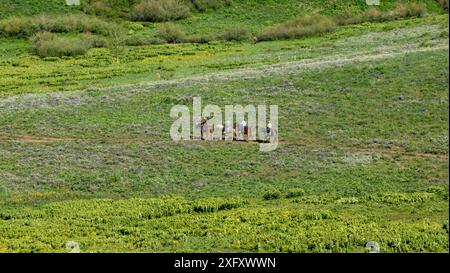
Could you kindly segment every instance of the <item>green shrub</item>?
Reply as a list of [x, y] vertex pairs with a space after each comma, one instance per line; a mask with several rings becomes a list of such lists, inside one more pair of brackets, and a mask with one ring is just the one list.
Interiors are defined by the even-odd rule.
[[129, 22], [127, 26], [127, 28], [129, 31], [136, 32], [145, 30], [145, 28], [141, 23], [135, 22]]
[[186, 41], [186, 36], [184, 32], [178, 27], [175, 24], [171, 23], [166, 23], [159, 25], [156, 30], [155, 37], [163, 40], [169, 43], [181, 43], [185, 41]]
[[268, 200], [279, 199], [282, 195], [280, 191], [276, 189], [271, 189], [267, 191], [266, 191], [263, 196], [264, 200]]
[[40, 16], [32, 18], [33, 17], [13, 17], [0, 21], [0, 35], [8, 37], [29, 37], [41, 31], [45, 31], [57, 33], [64, 33], [73, 32], [78, 33], [87, 32], [91, 32], [96, 34], [107, 35], [112, 28], [116, 28], [119, 27], [95, 17], [84, 15], [63, 15], [61, 16]]
[[355, 15], [353, 14], [345, 14], [338, 16], [335, 17], [335, 21], [336, 21], [338, 25], [344, 25], [357, 24], [367, 22], [383, 22], [388, 20], [392, 20], [392, 16], [388, 13], [384, 13], [382, 12], [378, 9], [374, 7], [371, 7], [367, 9], [367, 10], [360, 14]]
[[332, 31], [336, 28], [336, 24], [334, 20], [329, 17], [321, 15], [314, 15], [310, 16], [306, 16], [296, 20], [286, 23], [269, 27], [265, 29], [260, 33], [256, 37], [257, 41], [263, 41], [281, 39], [297, 38], [302, 37], [314, 35]]
[[178, 0], [145, 0], [134, 6], [133, 10], [131, 13], [131, 19], [135, 21], [162, 22], [169, 21], [185, 18], [189, 15], [189, 8]]
[[305, 192], [303, 189], [299, 188], [291, 188], [293, 189], [289, 189], [285, 196], [287, 198], [301, 197], [302, 196], [306, 193]]
[[361, 17], [362, 17], [363, 21], [368, 22], [380, 22], [384, 21], [388, 19], [388, 16], [386, 16], [378, 9], [374, 7], [370, 7], [363, 13]]
[[34, 33], [33, 25], [33, 21], [32, 18], [26, 17], [11, 17], [11, 18], [3, 20], [0, 21], [0, 35], [6, 37], [28, 37]]
[[40, 32], [31, 38], [33, 46], [32, 49], [33, 53], [43, 58], [48, 57], [54, 57], [71, 56], [82, 55], [86, 53], [92, 46], [90, 42], [83, 39], [57, 37], [57, 35], [49, 32]]
[[52, 57], [72, 56], [81, 55], [85, 54], [90, 48], [101, 47], [107, 47], [107, 41], [103, 38], [95, 36], [89, 33], [83, 34], [76, 38], [71, 38], [59, 37], [55, 34], [45, 31], [35, 34], [31, 39], [33, 45], [32, 49], [33, 53], [43, 58]]
[[125, 44], [129, 46], [138, 46], [149, 45], [162, 44], [166, 41], [158, 38], [145, 35], [131, 35], [125, 39]]
[[338, 25], [343, 25], [358, 24], [366, 22], [381, 22], [403, 18], [414, 17], [423, 17], [426, 13], [426, 7], [424, 4], [412, 3], [398, 3], [395, 9], [389, 12], [382, 12], [378, 9], [374, 7], [370, 7], [364, 12], [360, 14], [355, 15], [350, 13], [340, 15], [335, 17], [335, 20]]
[[246, 29], [238, 28], [233, 28], [235, 29], [230, 29], [225, 31], [225, 32], [220, 38], [227, 41], [241, 41], [249, 39], [249, 33]]
[[43, 26], [41, 30], [45, 30], [53, 32], [90, 32], [104, 35], [108, 35], [112, 28], [118, 27], [108, 22], [104, 21], [96, 17], [91, 16], [77, 15], [70, 15], [66, 16], [61, 16], [49, 18], [47, 26]]

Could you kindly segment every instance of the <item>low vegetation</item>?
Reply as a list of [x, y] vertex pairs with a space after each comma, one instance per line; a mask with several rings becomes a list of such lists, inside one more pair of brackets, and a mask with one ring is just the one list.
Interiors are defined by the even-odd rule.
[[160, 25], [159, 25], [156, 30], [155, 37], [162, 40], [166, 41], [168, 43], [181, 43], [185, 41], [186, 39], [186, 34], [176, 25], [172, 23], [165, 23]]
[[103, 16], [106, 17], [118, 17], [127, 18], [130, 11], [133, 5], [137, 1], [133, 0], [85, 0], [81, 1], [82, 9], [86, 14]]
[[184, 4], [178, 0], [144, 0], [135, 5], [131, 13], [131, 19], [137, 21], [160, 22], [172, 21], [181, 19], [186, 18], [189, 14], [189, 7]]
[[215, 10], [224, 6], [229, 6], [232, 4], [232, 0], [189, 0], [189, 2], [193, 7], [196, 10], [200, 11]]
[[166, 40], [160, 39], [157, 38], [149, 35], [137, 34], [135, 35], [131, 35], [127, 37], [126, 36], [125, 43], [126, 45], [131, 46], [138, 46], [151, 45], [162, 44], [166, 42]]
[[232, 28], [234, 29], [229, 29], [224, 32], [220, 37], [222, 39], [228, 41], [241, 41], [248, 40], [250, 36], [250, 34], [248, 31], [248, 30], [241, 28]]
[[[416, 206], [401, 200], [396, 204], [413, 215], [395, 215], [395, 209], [382, 202], [366, 202], [361, 205], [344, 205], [337, 211], [332, 209], [334, 201], [312, 204], [300, 198], [266, 201], [264, 205], [253, 199], [219, 198], [200, 198], [194, 201], [184, 198], [135, 198], [119, 200], [101, 199], [55, 202], [49, 204], [30, 207], [20, 206], [13, 208], [2, 208], [0, 215], [0, 252], [68, 252], [72, 249], [66, 247], [67, 242], [74, 241], [78, 244], [81, 252], [220, 252], [267, 252], [367, 252], [365, 246], [368, 241], [377, 241], [382, 253], [399, 252], [448, 252], [448, 222], [430, 218], [423, 212], [414, 210], [418, 206], [436, 206], [436, 201], [421, 201]], [[371, 213], [369, 218], [360, 214], [363, 207]], [[395, 217], [395, 221], [386, 220], [386, 216]]]
[[[418, 8], [399, 8], [394, 0], [385, 0], [380, 7], [367, 9], [363, 1], [301, 1], [251, 1], [237, 0], [229, 7], [226, 1], [179, 1], [190, 9], [190, 17], [170, 22], [130, 22], [129, 15], [137, 1], [119, 0], [88, 0], [99, 20], [108, 23], [109, 31], [94, 32], [80, 28], [64, 29], [60, 26], [18, 31], [19, 36], [0, 34], [0, 252], [68, 252], [67, 242], [75, 241], [83, 252], [365, 252], [368, 241], [379, 243], [382, 252], [449, 252], [449, 220], [448, 159], [449, 140], [448, 89], [449, 85], [448, 18], [437, 0], [425, 0], [427, 15]], [[242, 141], [172, 141], [168, 133], [173, 121], [169, 114], [174, 105], [183, 104], [191, 108], [193, 96], [202, 97], [202, 105], [279, 105], [279, 143], [276, 150], [269, 153], [258, 152], [258, 143]], [[52, 9], [43, 17], [83, 16], [84, 7], [56, 8], [56, 0], [4, 0], [0, 16], [35, 20], [39, 10]], [[305, 35], [300, 39], [281, 39], [253, 44], [251, 39], [267, 27], [285, 25], [282, 31], [303, 24], [297, 31], [311, 30], [329, 19], [336, 30]], [[347, 11], [353, 11], [347, 18], [338, 17]]]
[[305, 37], [319, 34], [332, 31], [336, 29], [336, 23], [330, 18], [326, 16], [320, 15], [310, 15], [312, 16], [307, 16], [282, 24], [274, 26], [267, 28], [260, 33], [258, 33], [256, 37], [258, 41], [264, 41], [281, 39], [296, 38]]
[[403, 19], [401, 18], [423, 17], [426, 13], [426, 5], [419, 3], [410, 3], [408, 4], [400, 3], [391, 11], [383, 12], [376, 8], [372, 7], [368, 9], [364, 12], [355, 16], [348, 14], [336, 17], [336, 20], [339, 25], [358, 24], [366, 22], [382, 22], [390, 20]]

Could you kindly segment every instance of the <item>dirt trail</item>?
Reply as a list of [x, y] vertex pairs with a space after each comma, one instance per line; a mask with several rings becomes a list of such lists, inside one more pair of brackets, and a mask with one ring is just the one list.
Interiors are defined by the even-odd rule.
[[421, 152], [407, 152], [406, 150], [397, 148], [395, 149], [385, 148], [375, 147], [377, 148], [369, 147], [364, 148], [360, 147], [343, 147], [339, 149], [341, 149], [349, 152], [356, 153], [380, 153], [386, 156], [391, 157], [398, 155], [409, 157], [420, 158], [435, 158], [444, 160], [448, 160], [450, 155], [446, 154], [440, 154]]
[[83, 141], [80, 139], [73, 138], [57, 137], [42, 136], [28, 135], [9, 135], [0, 133], [0, 142], [13, 142], [34, 143], [51, 143], [56, 142], [77, 141]]
[[[310, 149], [325, 149], [330, 148], [339, 151], [343, 151], [351, 153], [377, 153], [392, 158], [398, 155], [403, 157], [422, 158], [432, 158], [442, 160], [449, 160], [449, 154], [440, 154], [421, 152], [407, 152], [405, 149], [397, 147], [392, 148], [372, 147], [345, 147], [333, 148], [327, 145], [315, 144], [307, 144], [296, 141], [280, 141], [278, 145], [300, 145]], [[86, 139], [67, 137], [54, 137], [46, 136], [24, 135], [8, 135], [0, 133], [0, 142], [42, 143], [71, 142], [75, 142], [87, 144], [99, 142], [94, 139]], [[145, 143], [153, 140], [150, 138], [112, 138], [107, 140], [102, 139], [101, 143], [117, 145], [118, 144], [134, 144]], [[239, 141], [238, 144], [243, 144], [256, 145], [256, 142], [252, 141], [248, 142], [243, 141]], [[155, 143], [167, 142], [171, 142], [171, 140], [159, 140]]]

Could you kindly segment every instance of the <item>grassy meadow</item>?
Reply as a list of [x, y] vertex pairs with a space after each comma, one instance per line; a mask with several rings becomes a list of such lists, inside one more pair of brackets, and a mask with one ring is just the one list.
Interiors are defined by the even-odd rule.
[[[335, 30], [305, 37], [256, 42], [251, 38], [267, 27], [313, 13], [331, 16], [362, 12], [368, 8], [364, 1], [255, 1], [234, 0], [229, 4], [204, 10], [192, 9], [188, 17], [172, 22], [187, 35], [224, 33], [232, 24], [247, 30], [250, 38], [237, 41], [212, 40], [200, 43], [188, 41], [134, 46], [115, 43], [115, 35], [89, 34], [107, 40], [108, 46], [91, 48], [84, 54], [75, 56], [41, 57], [34, 54], [31, 38], [2, 35], [0, 22], [0, 252], [68, 252], [66, 242], [77, 241], [82, 252], [367, 252], [366, 243], [373, 240], [379, 244], [382, 252], [448, 252], [449, 226], [448, 150], [449, 140], [449, 64], [448, 17], [438, 1], [423, 1], [427, 15], [353, 24], [337, 25]], [[195, 96], [202, 97], [202, 105], [256, 104], [279, 105], [279, 143], [276, 151], [261, 153], [256, 142], [194, 141], [173, 142], [168, 132], [173, 121], [168, 113], [175, 104], [191, 105]], [[114, 23], [126, 32], [125, 36], [153, 35], [162, 22], [133, 22], [126, 16], [132, 7], [125, 5], [93, 15], [81, 6], [68, 7], [57, 1], [6, 1], [0, 8], [0, 19], [8, 20], [12, 16], [61, 16], [83, 14]], [[398, 1], [382, 1], [381, 12], [392, 10]], [[73, 39], [83, 34], [72, 32], [57, 32], [58, 37]]]

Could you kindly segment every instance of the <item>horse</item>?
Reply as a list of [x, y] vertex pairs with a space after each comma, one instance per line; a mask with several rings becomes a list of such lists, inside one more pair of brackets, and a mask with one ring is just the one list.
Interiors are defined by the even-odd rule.
[[278, 137], [277, 132], [277, 130], [273, 128], [265, 127], [267, 128], [262, 128], [263, 141], [267, 142], [271, 142], [275, 141]]

